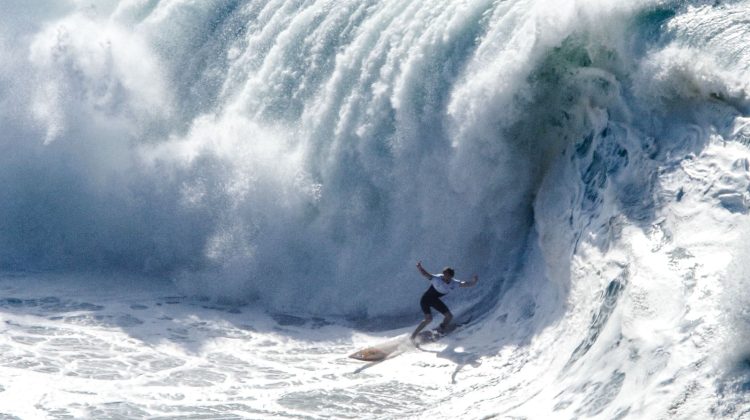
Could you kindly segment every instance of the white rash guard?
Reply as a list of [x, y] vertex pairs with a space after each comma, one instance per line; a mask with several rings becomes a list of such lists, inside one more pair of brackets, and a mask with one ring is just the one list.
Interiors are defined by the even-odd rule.
[[433, 276], [431, 282], [432, 287], [440, 293], [445, 295], [459, 287], [462, 282], [454, 278], [450, 282], [446, 284], [441, 273], [440, 275]]

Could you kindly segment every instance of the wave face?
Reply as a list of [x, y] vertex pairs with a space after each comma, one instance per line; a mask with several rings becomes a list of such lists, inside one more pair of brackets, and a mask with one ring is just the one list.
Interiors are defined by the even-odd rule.
[[[726, 139], [748, 136], [737, 124], [747, 116], [750, 73], [748, 2], [727, 3], [642, 1], [560, 2], [553, 7], [542, 1], [203, 1], [128, 1], [87, 4], [60, 1], [50, 8], [15, 1], [0, 18], [0, 268], [7, 270], [112, 271], [171, 277], [188, 292], [223, 298], [255, 301], [274, 310], [358, 316], [412, 313], [422, 285], [412, 267], [418, 259], [435, 272], [447, 263], [456, 267], [459, 278], [482, 272], [484, 290], [468, 293], [470, 299], [499, 294], [530, 263], [545, 267], [551, 283], [568, 290], [575, 281], [570, 268], [579, 243], [609, 216], [628, 226], [648, 226], [658, 221], [662, 188], [659, 170], [701, 150], [717, 132]], [[618, 240], [614, 234], [599, 244], [605, 248]]]

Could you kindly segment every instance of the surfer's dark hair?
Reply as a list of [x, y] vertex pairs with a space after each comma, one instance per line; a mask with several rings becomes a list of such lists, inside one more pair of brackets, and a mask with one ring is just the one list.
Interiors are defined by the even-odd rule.
[[453, 276], [455, 275], [455, 271], [450, 267], [445, 267], [442, 272], [444, 273], [442, 274], [450, 274], [448, 275]]

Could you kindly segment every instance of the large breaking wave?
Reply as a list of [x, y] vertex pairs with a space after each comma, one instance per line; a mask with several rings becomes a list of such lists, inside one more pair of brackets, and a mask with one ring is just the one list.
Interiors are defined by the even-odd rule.
[[[421, 258], [428, 268], [455, 265], [459, 277], [481, 272], [483, 289], [468, 297], [496, 296], [530, 264], [544, 266], [552, 284], [570, 289], [570, 262], [581, 239], [593, 234], [601, 247], [609, 246], [617, 235], [601, 226], [653, 224], [662, 194], [658, 170], [702, 149], [714, 134], [747, 142], [750, 51], [746, 41], [749, 3], [635, 1], [559, 2], [553, 6], [541, 1], [206, 1], [130, 1], [87, 4], [70, 1], [46, 7], [11, 1], [0, 20], [0, 267], [7, 270], [116, 271], [173, 278], [186, 292], [257, 302], [271, 309], [321, 314], [374, 315], [412, 313], [421, 285], [412, 264]], [[613, 297], [627, 281], [625, 274], [612, 289]]]

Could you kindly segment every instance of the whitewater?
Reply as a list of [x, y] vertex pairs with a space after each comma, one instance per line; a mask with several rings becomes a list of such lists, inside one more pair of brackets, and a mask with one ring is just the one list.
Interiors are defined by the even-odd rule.
[[[0, 23], [0, 419], [458, 418], [463, 419], [750, 419], [750, 246], [750, 1], [336, 0], [65, 0], [50, 2], [7, 0]], [[478, 286], [453, 292], [445, 300], [458, 318], [472, 321], [444, 339], [415, 348], [406, 338], [421, 319], [419, 300], [427, 285], [414, 265], [420, 260], [434, 274], [449, 264], [463, 281], [478, 273]], [[364, 363], [346, 357], [358, 349], [395, 341], [399, 349], [382, 363]]]

